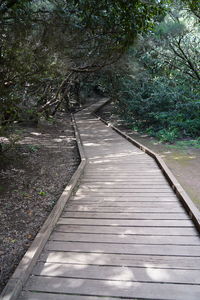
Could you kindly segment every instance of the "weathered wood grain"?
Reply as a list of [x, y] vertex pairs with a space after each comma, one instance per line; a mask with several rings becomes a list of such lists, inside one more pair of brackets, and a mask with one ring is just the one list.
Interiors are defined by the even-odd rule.
[[[64, 294], [47, 293], [41, 292], [43, 293], [33, 292], [23, 292], [19, 299], [17, 300], [102, 300], [102, 298], [94, 296], [89, 296]], [[103, 300], [120, 300], [123, 298], [109, 297], [104, 297]], [[132, 297], [132, 300], [136, 300], [138, 299], [133, 299]]]
[[96, 212], [101, 213], [99, 212], [106, 213], [129, 213], [133, 212], [138, 213], [178, 213], [185, 212], [183, 208], [179, 205], [178, 204], [166, 203], [155, 203], [151, 204], [147, 202], [148, 203], [146, 203], [142, 205], [140, 203], [132, 206], [116, 206], [115, 204], [108, 206], [100, 206], [97, 204], [91, 204], [91, 203], [88, 205], [84, 204], [80, 205], [71, 204], [66, 207], [65, 207], [64, 211], [69, 212]]
[[81, 225], [100, 226], [104, 225], [111, 226], [138, 226], [163, 227], [193, 227], [191, 220], [139, 220], [133, 219], [133, 220], [107, 219], [102, 219], [104, 220], [98, 219], [94, 219], [74, 218], [63, 218], [63, 217], [59, 219], [57, 224], [74, 225]]
[[104, 226], [102, 223], [102, 226], [76, 225], [61, 225], [57, 224], [56, 228], [55, 226], [55, 231], [83, 233], [94, 233], [113, 234], [119, 234], [123, 235], [127, 234], [132, 235], [168, 235], [177, 236], [181, 235], [185, 236], [198, 235], [198, 234], [197, 230], [193, 227], [152, 227], [142, 226], [133, 227], [123, 226]]
[[148, 268], [126, 267], [122, 268], [120, 267], [104, 266], [84, 265], [70, 264], [66, 265], [55, 263], [48, 263], [38, 262], [33, 270], [33, 275], [42, 276], [56, 277], [75, 278], [101, 279], [114, 280], [129, 281], [138, 282], [136, 281], [145, 282], [156, 282], [175, 283], [196, 284], [200, 285], [200, 270], [188, 270], [157, 268]]
[[42, 292], [53, 292], [80, 295], [104, 296], [127, 297], [135, 297], [151, 299], [164, 299], [169, 300], [173, 299], [182, 300], [196, 300], [200, 298], [200, 286], [198, 285], [183, 284], [153, 283], [136, 282], [116, 280], [98, 280], [84, 279], [64, 278], [54, 277], [34, 276], [29, 279], [27, 287], [30, 290]]
[[189, 216], [184, 212], [178, 213], [161, 213], [163, 212], [155, 213], [147, 213], [139, 212], [141, 213], [132, 212], [128, 212], [124, 213], [120, 212], [116, 213], [104, 212], [94, 212], [96, 213], [90, 212], [63, 212], [62, 215], [63, 218], [72, 218], [101, 219], [105, 220], [110, 219], [122, 219], [135, 220], [139, 219], [144, 220], [188, 220]]
[[200, 270], [200, 266], [199, 264], [200, 260], [199, 257], [183, 256], [168, 256], [165, 252], [165, 255], [150, 255], [118, 254], [104, 253], [78, 252], [48, 251], [44, 251], [40, 257], [38, 261], [46, 262], [50, 263], [73, 264], [83, 264], [98, 265], [117, 266], [144, 267], [146, 268], [151, 267], [158, 268], [181, 269]]
[[144, 245], [130, 244], [122, 244], [94, 243], [72, 242], [56, 241], [50, 241], [46, 244], [45, 249], [51, 251], [64, 251], [68, 252], [69, 251], [80, 252], [103, 253], [127, 254], [142, 255], [140, 254], [149, 255], [164, 255], [167, 253], [170, 257], [170, 255], [185, 256], [195, 256], [200, 258], [200, 245], [196, 246], [188, 245], [189, 246], [179, 245], [149, 245], [145, 247]]
[[115, 203], [119, 201], [122, 202], [126, 202], [130, 201], [131, 202], [138, 201], [142, 202], [143, 201], [148, 202], [155, 201], [155, 202], [159, 201], [168, 202], [172, 202], [173, 201], [177, 203], [177, 199], [175, 195], [173, 194], [168, 195], [162, 194], [148, 194], [140, 193], [128, 195], [123, 193], [120, 195], [100, 195], [100, 193], [96, 194], [90, 195], [76, 195], [73, 197], [71, 197], [71, 200], [76, 201], [80, 201], [80, 203], [83, 203], [83, 201], [96, 202], [105, 202], [105, 204], [110, 202], [111, 201], [115, 202]]
[[91, 234], [85, 233], [72, 233], [60, 232], [54, 231], [54, 232], [49, 239], [53, 241], [63, 241], [74, 242], [105, 243], [114, 244], [112, 243], [129, 244], [139, 244], [148, 245], [152, 244], [157, 245], [187, 245], [189, 246], [194, 245], [198, 246], [200, 242], [200, 238], [197, 236], [174, 236], [162, 235], [158, 236], [152, 235], [142, 235], [116, 234], [114, 235], [110, 234], [106, 234], [100, 233], [102, 234], [89, 233]]

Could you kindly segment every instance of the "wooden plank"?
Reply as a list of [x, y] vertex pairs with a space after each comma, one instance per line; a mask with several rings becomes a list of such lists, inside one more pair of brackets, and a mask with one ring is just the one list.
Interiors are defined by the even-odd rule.
[[87, 169], [85, 170], [95, 170], [96, 168], [100, 170], [103, 168], [107, 169], [105, 170], [115, 169], [121, 167], [124, 169], [126, 169], [126, 168], [130, 170], [133, 169], [139, 169], [140, 165], [145, 171], [145, 169], [149, 169], [153, 170], [158, 168], [159, 169], [155, 161], [149, 161], [143, 162], [142, 160], [138, 161], [136, 156], [135, 159], [127, 161], [126, 160], [124, 161], [120, 159], [119, 158], [118, 162], [111, 160], [108, 159], [106, 163], [101, 160], [96, 159], [91, 162], [87, 164]]
[[186, 270], [158, 268], [144, 267], [145, 268], [128, 267], [120, 268], [122, 267], [102, 266], [81, 265], [73, 264], [60, 264], [46, 263], [38, 262], [33, 271], [33, 275], [41, 276], [73, 278], [78, 278], [99, 279], [127, 281], [152, 282], [178, 283], [195, 284], [200, 284], [200, 270]]
[[93, 196], [87, 195], [76, 195], [71, 197], [71, 199], [70, 203], [77, 201], [76, 204], [79, 200], [81, 204], [82, 203], [86, 202], [93, 203], [100, 203], [109, 204], [109, 202], [115, 202], [117, 205], [117, 202], [125, 202], [121, 205], [125, 206], [127, 202], [129, 206], [130, 204], [131, 206], [131, 202], [158, 202], [162, 201], [163, 202], [173, 202], [180, 203], [175, 194], [166, 195], [160, 194], [161, 195], [155, 194], [156, 195], [148, 194], [143, 194], [139, 193], [141, 194], [135, 194], [122, 196], [125, 194], [112, 196], [108, 195], [91, 195]]
[[[138, 202], [138, 201], [114, 201], [106, 201], [103, 199], [102, 201], [88, 200], [84, 200], [84, 197], [83, 200], [74, 200], [69, 202], [70, 205], [74, 206], [80, 206], [84, 207], [85, 206], [96, 207], [100, 208], [101, 207], [106, 209], [108, 208], [112, 208], [116, 207], [116, 209], [120, 209], [120, 210], [124, 208], [124, 209], [133, 208], [140, 208], [144, 207], [144, 211], [145, 209], [145, 207], [143, 206], [137, 206]], [[152, 208], [156, 207], [156, 203], [158, 209], [160, 202], [162, 205], [162, 202], [160, 201], [151, 201], [143, 200], [142, 198], [142, 200], [140, 203], [144, 205], [147, 204], [149, 205], [152, 204]], [[167, 201], [166, 204], [175, 204], [179, 202], [173, 201]], [[149, 206], [146, 207], [147, 209]]]
[[[18, 299], [19, 300], [102, 300], [102, 298], [97, 296], [96, 298], [96, 296], [70, 295], [65, 294], [49, 293], [50, 292], [46, 293], [42, 292], [43, 293], [35, 292], [23, 292]], [[113, 297], [115, 298], [108, 296], [110, 297], [104, 297], [103, 300], [120, 300], [123, 298]], [[132, 300], [134, 300], [133, 298]]]
[[96, 213], [90, 212], [63, 212], [62, 215], [63, 218], [72, 218], [101, 219], [126, 219], [131, 220], [135, 219], [148, 220], [188, 220], [189, 216], [184, 212], [180, 213], [173, 213], [175, 212], [167, 213], [144, 213], [142, 212], [138, 213], [134, 212], [128, 213], [117, 212], [119, 213], [99, 212], [94, 212]]
[[88, 165], [97, 164], [101, 163], [105, 164], [109, 162], [114, 163], [118, 163], [119, 161], [123, 163], [123, 162], [125, 163], [134, 162], [143, 163], [145, 164], [146, 162], [151, 163], [155, 163], [155, 160], [150, 157], [150, 156], [138, 154], [134, 155], [136, 154], [129, 155], [131, 154], [127, 154], [122, 157], [109, 156], [105, 156], [93, 159], [91, 158], [88, 159]]
[[[107, 180], [105, 181], [122, 180], [132, 181], [143, 180], [165, 180], [165, 179], [162, 174], [152, 175], [154, 174], [132, 174], [120, 172], [112, 174], [102, 173], [96, 173], [96, 172], [92, 174], [84, 174], [84, 180], [94, 180], [99, 181], [97, 180], [103, 181]], [[82, 178], [83, 180], [83, 177]]]
[[98, 184], [94, 183], [86, 183], [88, 184], [82, 183], [81, 182], [79, 188], [82, 189], [88, 190], [93, 189], [101, 189], [105, 190], [109, 189], [113, 189], [113, 190], [118, 189], [122, 190], [122, 193], [125, 190], [146, 189], [156, 189], [156, 191], [158, 191], [162, 189], [166, 190], [167, 189], [171, 191], [172, 190], [170, 186], [166, 183], [151, 183], [153, 182], [147, 183], [132, 183], [134, 182], [123, 184], [125, 183], [118, 183], [120, 182], [110, 184], [106, 182], [103, 182]]
[[156, 162], [152, 161], [144, 161], [140, 160], [140, 162], [136, 157], [135, 159], [129, 160], [120, 160], [116, 161], [107, 159], [107, 161], [99, 160], [98, 159], [91, 161], [87, 164], [87, 166], [86, 170], [92, 170], [96, 168], [100, 168], [104, 167], [109, 168], [123, 167], [127, 168], [127, 167], [131, 168], [135, 168], [133, 169], [140, 167], [140, 166], [145, 169], [151, 168], [152, 169], [158, 168]]
[[[128, 153], [122, 156], [119, 156], [117, 157], [113, 155], [107, 156], [105, 155], [101, 157], [96, 157], [95, 159], [91, 158], [88, 159], [88, 163], [89, 165], [92, 164], [103, 163], [112, 162], [117, 163], [118, 161], [123, 162], [131, 162], [135, 160], [137, 162], [141, 162], [143, 163], [148, 162], [152, 163], [153, 161], [155, 164], [155, 160], [151, 158], [151, 157], [144, 154], [141, 155], [142, 152], [138, 152], [141, 154]], [[120, 138], [119, 141], [121, 140]]]
[[163, 178], [153, 178], [155, 179], [149, 178], [143, 178], [139, 179], [135, 178], [130, 179], [125, 177], [124, 179], [113, 178], [108, 180], [107, 177], [105, 178], [98, 179], [90, 178], [83, 178], [81, 179], [81, 183], [86, 184], [98, 184], [96, 185], [104, 184], [108, 185], [113, 184], [117, 185], [118, 184], [124, 184], [128, 183], [128, 185], [133, 184], [131, 183], [135, 184], [139, 183], [140, 184], [149, 184], [153, 183], [154, 184], [158, 183], [159, 184], [163, 183], [168, 184], [168, 182]]
[[128, 198], [126, 199], [130, 201], [120, 201], [124, 199], [122, 198], [115, 198], [107, 197], [109, 198], [99, 197], [90, 198], [80, 197], [72, 197], [68, 204], [69, 206], [96, 207], [115, 207], [120, 210], [124, 208], [125, 209], [137, 207], [146, 208], [155, 207], [159, 208], [166, 207], [172, 207], [176, 205], [182, 207], [180, 202], [174, 197], [166, 198], [160, 198], [138, 197], [135, 199], [134, 197], [132, 202], [131, 200], [132, 198]]
[[[156, 166], [156, 167], [152, 169], [150, 168], [143, 169], [137, 168], [127, 168], [127, 170], [126, 170], [123, 168], [121, 168], [121, 173], [118, 174], [120, 175], [122, 173], [127, 174], [127, 172], [135, 174], [133, 173], [136, 173], [142, 175], [144, 174], [153, 175], [163, 174], [161, 170], [160, 170], [158, 166]], [[91, 173], [91, 174], [95, 173], [107, 174], [111, 174], [118, 173], [114, 170], [108, 170], [104, 168], [103, 167], [98, 169], [93, 167], [93, 169], [91, 168], [86, 168], [84, 173]], [[104, 172], [105, 169], [105, 173]]]
[[138, 227], [132, 227], [122, 226], [124, 227], [116, 226], [92, 226], [86, 225], [88, 226], [80, 225], [61, 225], [57, 224], [56, 228], [55, 226], [55, 231], [70, 232], [90, 233], [94, 233], [113, 234], [119, 234], [126, 235], [124, 234], [135, 235], [170, 235], [174, 236], [185, 235], [185, 236], [198, 235], [198, 234], [197, 230], [193, 227], [146, 227], [142, 226]]
[[80, 188], [76, 193], [77, 196], [81, 195], [82, 196], [96, 196], [96, 195], [104, 197], [109, 196], [111, 197], [120, 196], [124, 198], [128, 196], [132, 197], [133, 196], [137, 196], [139, 195], [140, 197], [145, 196], [170, 196], [174, 195], [174, 192], [169, 189], [153, 189], [149, 190], [147, 189], [145, 190], [141, 188], [142, 189], [137, 189], [127, 190], [125, 189], [120, 191], [109, 189], [111, 190], [105, 189], [96, 189], [88, 191], [85, 190]]
[[98, 181], [102, 182], [109, 181], [107, 182], [112, 181], [116, 182], [120, 181], [124, 182], [124, 181], [128, 182], [141, 181], [143, 182], [148, 181], [165, 181], [165, 180], [162, 174], [158, 175], [148, 175], [144, 176], [140, 175], [122, 174], [109, 174], [111, 175], [105, 174], [96, 174], [86, 175], [86, 173], [82, 179], [84, 181]]
[[123, 160], [118, 158], [117, 160], [115, 159], [107, 158], [93, 159], [94, 160], [89, 159], [87, 166], [87, 169], [89, 169], [92, 167], [96, 167], [101, 166], [99, 167], [106, 166], [128, 166], [133, 167], [137, 166], [150, 167], [148, 166], [158, 167], [155, 161], [146, 159], [144, 157], [139, 159], [138, 157], [134, 157], [134, 156], [130, 159], [124, 158]]
[[150, 176], [163, 176], [162, 172], [161, 171], [156, 169], [156, 167], [153, 171], [155, 172], [151, 172], [147, 169], [142, 168], [140, 167], [132, 169], [125, 168], [121, 167], [113, 169], [106, 169], [102, 167], [101, 170], [99, 167], [98, 169], [94, 168], [94, 170], [86, 170], [84, 173], [84, 174], [92, 176], [93, 175], [97, 176], [102, 175], [106, 177], [106, 176], [110, 175], [117, 177], [117, 178], [124, 175], [130, 175], [135, 176], [135, 177], [140, 175], [141, 177], [146, 175]]
[[[88, 167], [85, 171], [85, 174], [104, 174], [105, 176], [110, 174], [114, 174], [116, 177], [120, 174], [131, 174], [136, 175], [136, 174], [140, 175], [151, 174], [148, 170], [151, 168], [153, 172], [154, 170], [157, 171], [157, 167], [143, 167], [138, 165], [139, 166], [132, 166], [132, 167], [127, 165], [127, 167], [124, 167], [123, 165], [119, 165], [115, 167], [110, 167], [108, 166], [107, 168], [103, 166], [102, 167], [98, 166], [90, 167], [88, 170]], [[160, 174], [161, 176], [161, 173], [157, 172], [153, 173], [159, 175]], [[104, 171], [106, 172], [103, 172]]]
[[97, 157], [93, 159], [94, 158], [89, 158], [87, 167], [88, 166], [89, 167], [93, 165], [108, 165], [106, 164], [113, 165], [118, 165], [118, 163], [123, 164], [141, 164], [145, 165], [150, 164], [156, 166], [157, 166], [155, 160], [150, 157], [142, 155], [143, 156], [136, 154], [138, 155], [126, 156], [128, 155], [121, 157], [114, 157], [102, 156], [98, 158]]
[[155, 206], [155, 202], [153, 207], [149, 206], [149, 205], [145, 207], [144, 205], [139, 206], [121, 206], [121, 207], [113, 205], [114, 206], [98, 206], [98, 204], [82, 205], [76, 205], [71, 204], [66, 206], [64, 210], [64, 211], [71, 212], [91, 212], [120, 213], [132, 213], [130, 212], [139, 213], [178, 213], [185, 212], [183, 208], [177, 204], [178, 205], [172, 205], [171, 207], [168, 205], [163, 206], [159, 205]]
[[97, 189], [97, 190], [101, 189], [105, 190], [104, 189], [118, 190], [118, 189], [123, 191], [126, 190], [145, 189], [151, 190], [152, 189], [160, 190], [161, 189], [168, 190], [170, 189], [171, 191], [171, 187], [166, 183], [144, 183], [128, 183], [124, 184], [116, 183], [112, 183], [110, 184], [106, 182], [102, 183], [98, 183], [100, 184], [94, 183], [90, 183], [92, 184], [86, 183], [88, 184], [82, 183], [80, 183], [79, 189], [90, 190]]
[[96, 243], [91, 243], [75, 242], [71, 243], [71, 242], [50, 241], [46, 244], [45, 249], [51, 251], [72, 251], [76, 252], [105, 253], [125, 254], [146, 255], [164, 255], [168, 254], [168, 256], [172, 255], [183, 256], [193, 256], [200, 257], [200, 245], [196, 246], [172, 245], [148, 245], [148, 247], [144, 247], [143, 245], [127, 244], [118, 244]]
[[175, 195], [174, 193], [148, 193], [139, 192], [141, 193], [136, 192], [128, 193], [103, 193], [97, 192], [99, 193], [94, 193], [90, 192], [92, 193], [74, 193], [75, 196], [70, 199], [73, 200], [79, 200], [84, 198], [87, 199], [100, 201], [104, 199], [107, 201], [114, 201], [118, 200], [123, 201], [161, 201], [161, 200], [166, 201], [179, 201]]
[[99, 163], [116, 162], [120, 161], [121, 162], [130, 162], [134, 161], [139, 162], [155, 162], [155, 160], [150, 157], [151, 156], [146, 155], [141, 152], [134, 154], [133, 152], [131, 153], [126, 153], [122, 156], [117, 156], [110, 154], [112, 155], [106, 155], [104, 152], [104, 155], [100, 157], [91, 158], [91, 156], [88, 160], [88, 163], [91, 164]]
[[88, 253], [71, 252], [53, 251], [46, 251], [48, 252], [43, 252], [38, 261], [50, 263], [71, 264], [81, 264], [113, 266], [142, 267], [160, 268], [179, 269], [196, 270], [200, 270], [200, 261], [199, 257], [178, 256], [174, 256], [162, 255], [163, 256], [155, 255], [154, 256], [148, 255], [134, 255], [120, 254], [98, 253]]
[[127, 174], [130, 179], [165, 179], [162, 172], [161, 171], [154, 173], [144, 172], [136, 173], [134, 172], [128, 173], [121, 170], [121, 172], [102, 172], [84, 172], [84, 178], [88, 178], [93, 179], [91, 178], [97, 179], [95, 178], [107, 179], [111, 178], [112, 179], [121, 179], [127, 178]]
[[52, 235], [50, 236], [50, 240], [54, 241], [83, 242], [107, 243], [111, 243], [134, 244], [144, 244], [149, 245], [147, 244], [163, 245], [161, 244], [168, 245], [195, 245], [200, 246], [200, 238], [197, 236], [157, 236], [152, 235], [148, 236], [142, 235], [122, 235], [118, 234], [114, 235], [110, 234], [98, 234], [92, 233], [88, 234], [80, 233], [70, 233], [60, 232], [54, 231]]
[[135, 164], [137, 167], [137, 165], [148, 166], [154, 166], [158, 167], [154, 159], [150, 158], [149, 160], [147, 157], [139, 155], [133, 155], [129, 157], [126, 157], [128, 156], [114, 158], [110, 157], [106, 156], [108, 157], [103, 156], [104, 152], [103, 154], [104, 151], [102, 151], [102, 156], [91, 158], [90, 157], [88, 161], [87, 168], [90, 169], [91, 167], [100, 166], [114, 166], [123, 165], [127, 166], [130, 164], [131, 166]]
[[125, 170], [124, 168], [121, 168], [121, 172], [119, 173], [118, 174], [116, 170], [108, 170], [104, 168], [96, 169], [95, 167], [92, 171], [92, 169], [86, 169], [84, 173], [85, 174], [89, 175], [96, 174], [100, 174], [105, 176], [108, 175], [114, 175], [112, 174], [119, 175], [125, 175], [129, 173], [134, 175], [147, 176], [159, 176], [164, 174], [162, 172], [158, 167], [153, 169], [148, 168], [141, 170], [141, 168], [136, 169], [134, 168], [131, 169], [131, 168]]
[[154, 176], [158, 176], [165, 178], [161, 170], [158, 167], [154, 169], [147, 168], [146, 170], [137, 169], [131, 168], [133, 169], [126, 170], [122, 168], [120, 173], [118, 173], [114, 170], [105, 170], [105, 173], [102, 168], [102, 170], [97, 170], [96, 168], [93, 170], [86, 169], [84, 172], [84, 174], [90, 175], [94, 175], [97, 174], [107, 176], [112, 175], [114, 174], [119, 176], [123, 175], [127, 175], [129, 173], [136, 177], [137, 175], [140, 176], [147, 176], [145, 177]]
[[127, 178], [122, 181], [118, 181], [113, 178], [112, 180], [105, 178], [104, 181], [99, 181], [93, 178], [90, 182], [86, 179], [82, 179], [80, 183], [80, 186], [83, 187], [103, 187], [109, 187], [116, 188], [114, 187], [122, 188], [127, 187], [131, 188], [136, 186], [140, 187], [141, 186], [152, 186], [154, 187], [159, 186], [157, 187], [164, 186], [169, 187], [171, 188], [169, 184], [164, 180], [162, 178], [152, 179], [144, 180], [146, 179], [132, 179], [132, 180]]
[[138, 226], [165, 227], [193, 227], [193, 223], [189, 220], [124, 220], [114, 219], [110, 220], [106, 219], [100, 220], [102, 219], [85, 219], [81, 218], [77, 219], [73, 218], [61, 218], [58, 220], [58, 224], [81, 225], [100, 226], [104, 225], [109, 226]]
[[107, 179], [111, 178], [122, 179], [128, 176], [131, 179], [145, 179], [145, 178], [149, 179], [153, 178], [154, 179], [163, 179], [165, 178], [162, 173], [161, 171], [153, 173], [145, 172], [135, 172], [131, 171], [131, 172], [124, 171], [122, 168], [120, 172], [107, 172], [109, 171], [101, 172], [84, 172], [84, 178], [107, 178]]
[[200, 286], [198, 285], [171, 284], [165, 283], [166, 284], [154, 283], [145, 283], [141, 282], [137, 283], [129, 281], [126, 282], [122, 281], [81, 279], [50, 277], [38, 276], [34, 276], [29, 279], [29, 281], [27, 285], [28, 289], [35, 291], [46, 292], [52, 292], [72, 294], [99, 296], [104, 296], [129, 297], [144, 298], [157, 300], [156, 299], [162, 300], [160, 299], [170, 300], [174, 299], [179, 300], [199, 300], [200, 296]]
[[90, 171], [98, 170], [102, 170], [104, 167], [106, 171], [107, 170], [116, 169], [120, 167], [121, 169], [121, 166], [124, 170], [126, 168], [129, 170], [136, 169], [140, 170], [140, 167], [145, 170], [149, 170], [150, 168], [151, 172], [153, 170], [159, 169], [156, 163], [157, 162], [151, 162], [149, 161], [145, 163], [137, 161], [138, 160], [132, 161], [127, 163], [119, 159], [117, 163], [112, 161], [110, 163], [109, 161], [105, 163], [97, 160], [93, 161], [92, 165], [91, 163], [89, 163], [87, 164], [86, 171], [92, 170]]
[[136, 154], [132, 151], [128, 153], [124, 153], [123, 157], [114, 153], [112, 154], [104, 153], [101, 151], [102, 152], [102, 156], [97, 157], [90, 157], [88, 160], [88, 165], [99, 164], [103, 163], [104, 164], [111, 163], [115, 163], [119, 162], [123, 163], [123, 162], [127, 163], [129, 162], [147, 163], [155, 163], [155, 160], [151, 157], [140, 152], [136, 153]]
[[[150, 188], [146, 187], [142, 188], [143, 187], [132, 186], [132, 188], [117, 188], [103, 187], [85, 188], [79, 187], [74, 194], [75, 196], [104, 197], [124, 197], [122, 198], [129, 197], [146, 197], [150, 198], [161, 197], [166, 197], [175, 196], [175, 194], [171, 188], [169, 187], [159, 187], [155, 188], [155, 187]], [[176, 197], [177, 201], [180, 201], [177, 199]]]

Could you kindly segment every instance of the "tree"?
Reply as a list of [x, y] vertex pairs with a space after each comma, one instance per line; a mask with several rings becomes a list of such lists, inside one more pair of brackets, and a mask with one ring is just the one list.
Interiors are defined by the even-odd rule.
[[166, 10], [166, 1], [148, 0], [129, 1], [125, 0], [104, 0], [97, 2], [93, 0], [70, 0], [66, 1], [62, 0], [31, 1], [25, 0], [18, 1], [2, 0], [0, 8], [1, 24], [0, 36], [1, 48], [1, 79], [0, 84], [2, 93], [1, 98], [1, 124], [5, 125], [17, 119], [37, 117], [38, 112], [54, 113], [61, 103], [65, 101], [65, 107], [70, 107], [70, 94], [79, 94], [82, 82], [90, 76], [113, 64], [120, 59], [134, 41], [139, 33], [149, 29]]
[[199, 88], [200, 70], [200, 61], [199, 63], [200, 49], [199, 28], [195, 20], [189, 12], [185, 13], [181, 6], [175, 6], [160, 24], [151, 32], [141, 36], [136, 47], [130, 50], [127, 61], [129, 68], [127, 73], [123, 70], [118, 79], [118, 100], [117, 104], [119, 112], [124, 118], [134, 128], [145, 131], [164, 140], [172, 141], [176, 138], [182, 136], [198, 137], [200, 130], [200, 92]]
[[186, 6], [189, 10], [190, 11], [198, 18], [199, 21], [200, 19], [200, 6], [198, 1], [194, 0], [182, 0], [183, 3], [187, 5]]

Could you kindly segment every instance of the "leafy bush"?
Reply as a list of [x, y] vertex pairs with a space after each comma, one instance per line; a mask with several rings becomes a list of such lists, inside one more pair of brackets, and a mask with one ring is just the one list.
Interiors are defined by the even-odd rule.
[[175, 129], [168, 129], [170, 130], [164, 129], [163, 129], [159, 131], [158, 132], [156, 136], [160, 141], [165, 142], [173, 143], [179, 136], [179, 132], [178, 132], [177, 128], [173, 128]]
[[130, 123], [133, 127], [146, 132], [149, 134], [156, 136], [161, 140], [165, 142], [172, 142], [179, 137], [182, 136], [198, 137], [200, 132], [200, 101], [197, 100], [200, 96], [198, 89], [193, 86], [188, 86], [183, 80], [177, 79], [171, 80], [165, 77], [160, 77], [153, 80], [149, 80], [142, 82], [128, 77], [123, 80], [117, 103], [118, 113], [123, 117], [126, 122]]

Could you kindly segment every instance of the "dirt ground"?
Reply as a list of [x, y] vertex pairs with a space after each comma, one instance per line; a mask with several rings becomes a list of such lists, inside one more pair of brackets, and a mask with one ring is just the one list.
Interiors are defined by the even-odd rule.
[[133, 138], [152, 150], [161, 156], [164, 160], [169, 168], [172, 172], [196, 205], [200, 210], [200, 149], [197, 149], [194, 147], [183, 145], [182, 146], [166, 144], [160, 142], [154, 138], [144, 135], [135, 132], [128, 127], [114, 112], [114, 104], [108, 104], [101, 109], [98, 113], [102, 118], [110, 122]]
[[55, 122], [41, 121], [37, 127], [31, 126], [18, 126], [18, 132], [20, 139], [14, 148], [4, 154], [4, 156], [0, 156], [0, 257], [0, 293], [37, 233], [75, 171], [80, 161], [73, 130], [70, 114], [60, 113], [56, 118]]

